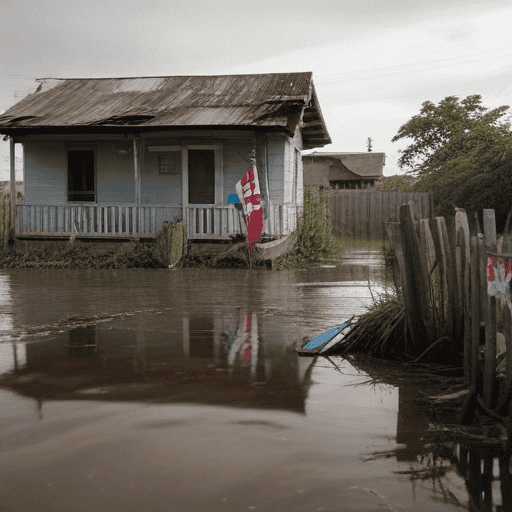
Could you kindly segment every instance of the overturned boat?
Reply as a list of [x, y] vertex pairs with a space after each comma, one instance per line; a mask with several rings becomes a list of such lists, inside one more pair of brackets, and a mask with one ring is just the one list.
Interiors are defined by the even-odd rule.
[[305, 339], [301, 348], [296, 348], [296, 352], [300, 355], [305, 356], [313, 356], [325, 354], [327, 353], [343, 341], [350, 328], [355, 316], [352, 316], [349, 320], [337, 326], [333, 327], [322, 333], [314, 337]]

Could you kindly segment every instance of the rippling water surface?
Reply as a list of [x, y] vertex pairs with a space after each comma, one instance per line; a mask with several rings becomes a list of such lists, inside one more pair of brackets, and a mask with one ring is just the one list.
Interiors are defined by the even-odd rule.
[[[417, 440], [428, 423], [402, 385], [371, 386], [362, 368], [338, 357], [315, 359], [297, 357], [294, 348], [303, 337], [316, 334], [351, 316], [363, 314], [373, 295], [383, 291], [389, 280], [377, 251], [352, 254], [334, 265], [300, 272], [283, 272], [205, 269], [110, 271], [43, 270], [11, 271], [0, 277], [0, 510], [74, 511], [133, 510], [263, 510], [274, 511], [405, 510], [461, 510], [441, 496], [432, 484], [415, 482], [399, 472], [417, 463]], [[463, 481], [452, 473], [443, 480], [453, 496], [467, 504]], [[388, 457], [374, 455], [386, 452], [396, 454]]]

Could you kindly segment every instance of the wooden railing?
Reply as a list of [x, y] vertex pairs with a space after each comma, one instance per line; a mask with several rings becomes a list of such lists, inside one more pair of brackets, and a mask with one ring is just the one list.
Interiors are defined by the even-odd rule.
[[[242, 213], [237, 210], [231, 205], [189, 205], [187, 213], [188, 236], [192, 239], [220, 239], [227, 238], [231, 235], [242, 233], [246, 234], [246, 229]], [[285, 205], [273, 205], [268, 213], [268, 219], [264, 221], [263, 233], [269, 236], [282, 236], [291, 233], [296, 227], [296, 207]]]
[[[184, 216], [187, 223], [189, 239], [228, 239], [232, 235], [246, 232], [242, 214], [231, 205], [189, 205], [185, 210], [180, 206], [152, 205], [76, 204], [41, 204], [19, 203], [16, 208], [16, 236], [43, 237], [59, 237], [126, 238], [155, 237], [160, 230], [164, 221], [170, 221]], [[276, 205], [271, 208], [268, 220], [265, 221], [263, 233], [270, 236], [283, 236], [294, 230], [296, 224], [295, 207]]]
[[21, 203], [17, 205], [16, 226], [16, 236], [33, 236], [50, 237], [54, 236], [111, 237], [129, 238], [142, 236], [155, 237], [165, 220], [171, 221], [176, 217], [181, 217], [181, 207], [164, 206], [110, 205], [101, 204], [51, 205], [41, 205]]

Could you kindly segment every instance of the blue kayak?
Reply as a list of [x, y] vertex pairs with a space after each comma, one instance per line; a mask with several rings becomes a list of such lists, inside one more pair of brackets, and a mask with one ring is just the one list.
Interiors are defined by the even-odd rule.
[[301, 355], [316, 355], [332, 348], [343, 339], [354, 317], [353, 317], [344, 323], [330, 329], [312, 338], [305, 339], [304, 343], [300, 349], [298, 348], [295, 350]]

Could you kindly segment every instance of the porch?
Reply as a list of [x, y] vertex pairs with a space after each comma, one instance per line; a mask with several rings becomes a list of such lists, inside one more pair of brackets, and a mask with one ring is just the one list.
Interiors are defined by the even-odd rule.
[[[81, 238], [121, 238], [125, 239], [152, 238], [156, 237], [164, 222], [182, 218], [186, 219], [188, 238], [200, 240], [229, 240], [230, 236], [246, 232], [242, 214], [231, 205], [190, 205], [186, 207], [162, 205], [108, 204], [44, 204], [18, 203], [16, 207], [16, 216], [15, 231], [16, 237], [26, 238], [45, 238], [49, 237], [62, 238], [74, 237]], [[268, 218], [264, 223], [263, 234], [277, 238], [287, 235], [295, 229], [296, 207], [285, 205], [273, 205], [269, 210]]]

